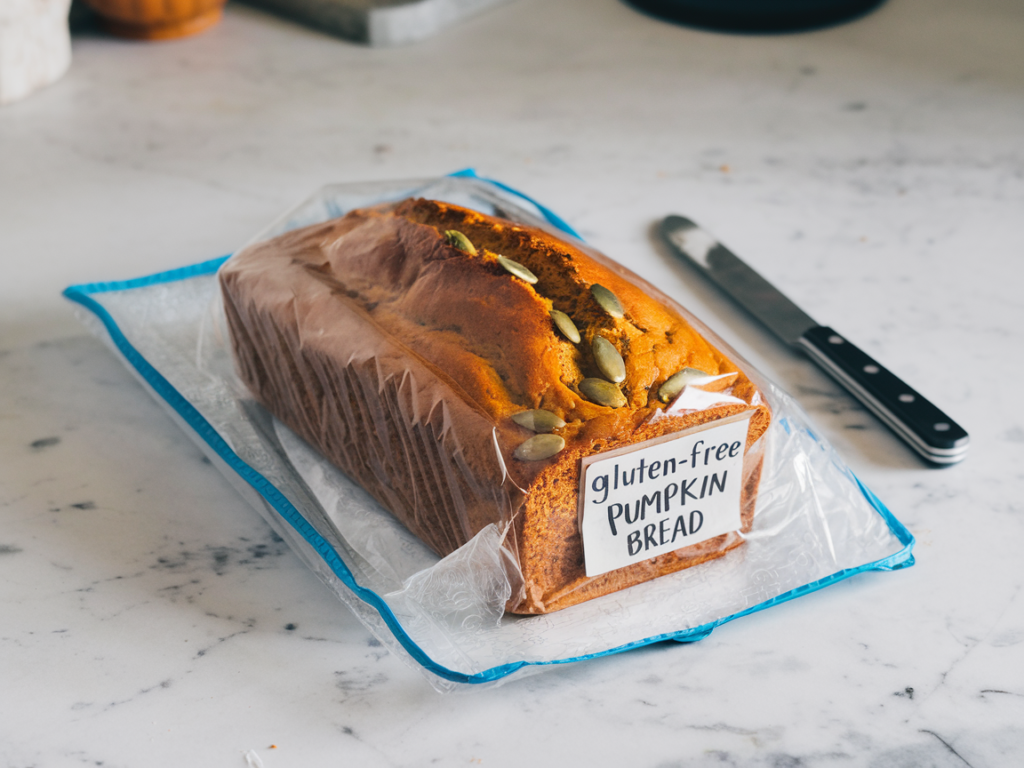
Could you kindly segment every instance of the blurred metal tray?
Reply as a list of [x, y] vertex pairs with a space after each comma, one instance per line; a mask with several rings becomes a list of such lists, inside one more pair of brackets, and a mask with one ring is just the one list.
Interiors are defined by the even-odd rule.
[[507, 0], [242, 0], [247, 4], [302, 23], [333, 35], [374, 46], [400, 45], [424, 39], [449, 26]]

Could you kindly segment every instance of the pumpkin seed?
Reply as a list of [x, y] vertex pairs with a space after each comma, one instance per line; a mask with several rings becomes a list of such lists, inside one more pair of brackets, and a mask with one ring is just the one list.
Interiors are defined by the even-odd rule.
[[515, 414], [511, 418], [515, 423], [532, 431], [540, 433], [549, 433], [556, 429], [560, 429], [566, 426], [565, 422], [555, 414], [547, 410], [541, 409], [523, 411]]
[[626, 373], [623, 359], [612, 343], [602, 336], [595, 336], [592, 344], [592, 348], [597, 365], [602, 375], [611, 382], [618, 383], [624, 381]]
[[444, 235], [445, 241], [450, 245], [456, 248], [472, 255], [476, 254], [477, 250], [467, 236], [461, 232], [456, 230], [445, 230]]
[[602, 379], [594, 378], [587, 378], [579, 383], [579, 390], [590, 400], [600, 405], [613, 408], [618, 408], [626, 405], [627, 401], [624, 395], [618, 386]]
[[571, 318], [565, 313], [555, 309], [551, 309], [550, 315], [558, 329], [564, 337], [573, 343], [579, 343], [581, 339], [580, 333]]
[[682, 390], [686, 386], [697, 382], [711, 375], [706, 372], [697, 368], [686, 367], [669, 378], [663, 383], [659, 389], [658, 396], [664, 402], [668, 402], [675, 398]]
[[620, 318], [624, 317], [624, 310], [618, 298], [613, 292], [601, 285], [597, 284], [593, 284], [590, 289], [592, 294], [597, 302], [605, 311], [609, 315], [614, 318]]
[[537, 434], [518, 446], [514, 452], [514, 458], [521, 461], [535, 461], [547, 459], [559, 453], [565, 446], [565, 441], [561, 436], [550, 434]]
[[508, 272], [517, 277], [530, 284], [534, 284], [539, 280], [528, 268], [517, 262], [498, 254], [497, 259], [498, 263]]

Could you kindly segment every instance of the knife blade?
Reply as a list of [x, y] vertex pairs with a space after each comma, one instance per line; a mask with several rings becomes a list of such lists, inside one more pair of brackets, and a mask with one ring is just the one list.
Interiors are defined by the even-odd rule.
[[969, 434], [933, 404], [887, 369], [830, 327], [820, 325], [748, 265], [690, 219], [671, 214], [661, 222], [661, 233], [670, 248], [694, 266], [782, 340], [804, 351], [929, 463], [943, 466], [957, 463], [964, 458], [969, 447]]

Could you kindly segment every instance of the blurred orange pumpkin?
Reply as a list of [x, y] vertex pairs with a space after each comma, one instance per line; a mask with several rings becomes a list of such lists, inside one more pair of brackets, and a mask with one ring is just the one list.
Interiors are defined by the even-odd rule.
[[156, 40], [182, 37], [198, 33], [217, 23], [221, 19], [223, 6], [226, 0], [86, 0], [87, 4], [100, 15], [101, 26], [109, 33], [122, 37], [146, 40]]

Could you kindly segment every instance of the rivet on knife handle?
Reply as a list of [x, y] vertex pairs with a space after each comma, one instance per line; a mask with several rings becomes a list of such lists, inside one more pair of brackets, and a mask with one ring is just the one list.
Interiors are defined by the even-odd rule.
[[819, 364], [849, 390], [878, 417], [901, 436], [919, 453], [929, 461], [939, 464], [953, 464], [963, 459], [969, 444], [968, 433], [929, 401], [860, 349], [828, 327], [818, 326], [807, 331], [798, 342]]

